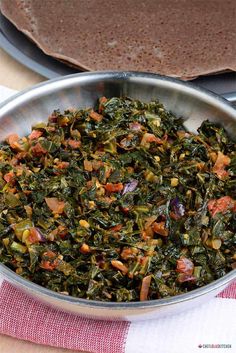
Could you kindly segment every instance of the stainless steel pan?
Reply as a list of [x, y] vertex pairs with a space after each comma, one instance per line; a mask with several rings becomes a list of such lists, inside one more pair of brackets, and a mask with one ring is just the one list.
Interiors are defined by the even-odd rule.
[[[0, 106], [0, 141], [10, 134], [14, 132], [22, 136], [30, 132], [31, 126], [37, 122], [45, 120], [53, 110], [58, 108], [62, 110], [71, 107], [92, 107], [99, 96], [127, 96], [146, 101], [155, 98], [160, 99], [168, 110], [186, 119], [185, 123], [188, 129], [195, 132], [203, 120], [208, 119], [222, 124], [232, 137], [236, 139], [236, 110], [225, 99], [210, 92], [181, 81], [152, 74], [129, 72], [92, 72], [63, 77], [44, 83], [16, 95]], [[63, 310], [90, 317], [95, 317], [100, 319], [121, 320], [137, 320], [155, 318], [163, 315], [177, 313], [198, 304], [205, 302], [225, 288], [230, 282], [236, 278], [236, 270], [232, 271], [223, 277], [199, 289], [174, 297], [143, 302], [127, 303], [109, 303], [75, 298], [56, 293], [24, 279], [0, 263], [0, 271], [5, 280], [20, 288], [36, 299]]]

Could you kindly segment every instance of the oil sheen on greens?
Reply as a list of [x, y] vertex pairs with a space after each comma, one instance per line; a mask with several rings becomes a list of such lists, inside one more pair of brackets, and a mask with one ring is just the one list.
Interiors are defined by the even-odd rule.
[[15, 134], [10, 135], [0, 147], [0, 261], [21, 276], [54, 291], [80, 298], [114, 302], [151, 300], [181, 294], [209, 283], [236, 267], [236, 150], [234, 142], [230, 140], [223, 128], [205, 120], [196, 134], [188, 133], [183, 126], [183, 121], [164, 109], [163, 105], [156, 101], [145, 103], [127, 98], [107, 98], [101, 97], [95, 109], [59, 111], [53, 111], [47, 123], [41, 123], [33, 127], [30, 136], [20, 138]]

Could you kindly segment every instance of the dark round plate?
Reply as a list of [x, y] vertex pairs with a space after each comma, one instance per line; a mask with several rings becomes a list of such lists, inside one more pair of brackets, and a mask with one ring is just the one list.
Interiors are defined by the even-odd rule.
[[[10, 22], [0, 13], [0, 46], [12, 57], [27, 67], [47, 78], [53, 78], [64, 75], [81, 72], [80, 70], [68, 66], [45, 54]], [[236, 73], [230, 73], [220, 74], [216, 75], [204, 76], [191, 81], [218, 94], [223, 94], [231, 92], [236, 95]]]
[[7, 53], [25, 66], [47, 78], [51, 79], [59, 76], [66, 75], [74, 73], [78, 73], [79, 71], [64, 64], [43, 53], [41, 50], [22, 33], [9, 21], [0, 13], [0, 45]]

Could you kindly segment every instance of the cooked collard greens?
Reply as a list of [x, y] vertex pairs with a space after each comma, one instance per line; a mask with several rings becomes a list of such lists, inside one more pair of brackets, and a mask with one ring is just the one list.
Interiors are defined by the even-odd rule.
[[30, 135], [21, 138], [16, 134], [10, 135], [0, 147], [0, 261], [21, 276], [54, 291], [76, 297], [104, 301], [124, 302], [155, 299], [177, 295], [208, 284], [236, 267], [236, 144], [229, 139], [223, 127], [205, 120], [196, 134], [186, 131], [182, 119], [165, 110], [159, 100], [145, 103], [127, 98], [107, 98], [101, 97], [96, 109], [67, 110], [63, 113], [54, 110], [46, 123], [41, 123], [33, 127]]

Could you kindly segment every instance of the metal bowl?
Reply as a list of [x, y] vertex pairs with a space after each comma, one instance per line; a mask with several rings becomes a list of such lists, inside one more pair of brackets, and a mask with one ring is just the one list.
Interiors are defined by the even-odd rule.
[[[115, 96], [125, 96], [146, 101], [157, 98], [173, 113], [186, 119], [185, 124], [189, 130], [194, 131], [199, 127], [202, 121], [207, 119], [221, 123], [232, 137], [236, 138], [236, 110], [224, 99], [212, 93], [189, 84], [178, 80], [147, 73], [125, 72], [94, 72], [72, 75], [49, 81], [18, 94], [11, 98], [0, 106], [0, 120], [1, 124], [0, 135], [0, 141], [11, 133], [15, 132], [22, 136], [29, 133], [33, 124], [42, 121], [46, 121], [50, 113], [55, 109], [65, 109], [73, 107], [92, 107], [100, 96], [110, 97]], [[169, 298], [140, 302], [125, 303], [103, 302], [76, 298], [57, 293], [24, 279], [0, 263], [0, 271], [6, 281], [10, 282], [35, 298], [54, 307], [70, 312], [88, 317], [112, 320], [130, 320], [130, 321], [155, 318], [164, 315], [180, 312], [197, 304], [206, 302], [208, 298], [213, 297], [227, 286], [236, 276], [236, 269], [210, 284], [184, 294]]]

